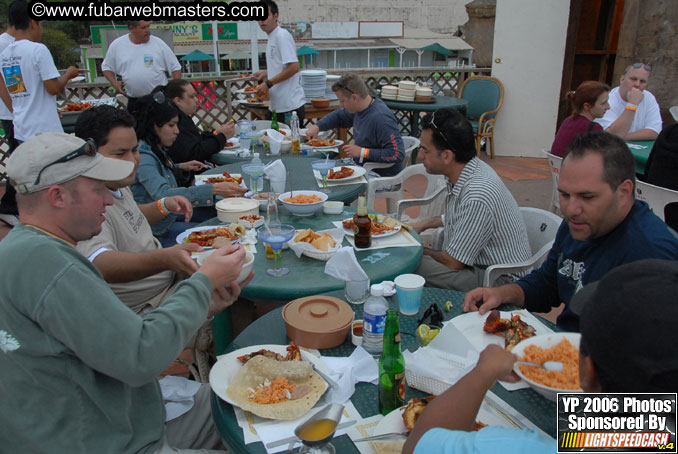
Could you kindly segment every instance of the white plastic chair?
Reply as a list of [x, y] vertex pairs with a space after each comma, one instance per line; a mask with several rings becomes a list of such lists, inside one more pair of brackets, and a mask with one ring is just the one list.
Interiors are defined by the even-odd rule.
[[532, 256], [524, 262], [511, 264], [498, 264], [490, 266], [485, 271], [483, 283], [483, 287], [489, 287], [502, 275], [517, 273], [523, 271], [528, 271], [541, 265], [545, 259], [553, 244], [558, 229], [562, 222], [561, 218], [555, 214], [548, 211], [536, 208], [526, 207], [519, 207], [520, 211], [524, 221], [526, 228]]
[[549, 150], [541, 150], [548, 158], [551, 169], [552, 178], [553, 186], [553, 191], [551, 205], [550, 209], [553, 213], [557, 213], [560, 209], [559, 195], [558, 190], [559, 173], [563, 158], [551, 154]]
[[[402, 136], [403, 141], [405, 149], [405, 153], [404, 164], [403, 169], [410, 165], [411, 159], [412, 154], [414, 150], [418, 148], [420, 144], [420, 140], [417, 138], [409, 136]], [[363, 164], [363, 166], [369, 174], [369, 172], [374, 169], [391, 167], [393, 164], [373, 162], [367, 162]]]
[[665, 222], [665, 208], [667, 204], [678, 202], [678, 191], [673, 190], [657, 186], [637, 180], [636, 183], [635, 194], [635, 198], [647, 202], [651, 211]]
[[678, 122], [678, 105], [674, 106], [672, 106], [669, 110], [674, 120], [674, 121]]

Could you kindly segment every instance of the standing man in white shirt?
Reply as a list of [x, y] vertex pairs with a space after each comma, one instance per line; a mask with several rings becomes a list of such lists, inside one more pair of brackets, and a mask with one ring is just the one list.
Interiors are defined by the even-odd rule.
[[[5, 134], [5, 138], [9, 146], [10, 154], [18, 145], [14, 136], [13, 115], [4, 102], [0, 102], [0, 121]], [[10, 21], [5, 32], [0, 35], [0, 54], [11, 44], [15, 41], [15, 29], [11, 21]]]
[[634, 140], [655, 140], [662, 129], [662, 121], [659, 106], [654, 96], [646, 88], [652, 69], [650, 65], [641, 63], [633, 63], [626, 68], [620, 79], [620, 85], [611, 90], [609, 97], [610, 108], [603, 117], [595, 120], [608, 132], [616, 135], [627, 141]]
[[[102, 66], [103, 74], [119, 94], [126, 94], [128, 98], [128, 110], [134, 113], [137, 98], [150, 94], [156, 86], [168, 84], [167, 73], [171, 73], [173, 79], [181, 79], [181, 65], [172, 51], [160, 38], [151, 35], [150, 21], [128, 21], [129, 33], [114, 40], [109, 46]], [[116, 80], [116, 73], [122, 77], [122, 82]], [[126, 92], [122, 90], [124, 84]]]
[[266, 0], [262, 2], [268, 5], [268, 17], [264, 20], [259, 22], [259, 26], [268, 36], [266, 51], [266, 70], [256, 72], [252, 79], [260, 82], [256, 89], [257, 96], [262, 97], [268, 93], [270, 97], [270, 111], [276, 111], [278, 121], [288, 123], [293, 111], [297, 112], [301, 125], [305, 117], [304, 105], [306, 101], [305, 95], [300, 82], [299, 65], [294, 39], [290, 33], [278, 25], [279, 10], [277, 4], [272, 0]]
[[0, 63], [4, 82], [0, 88], [0, 93], [7, 108], [13, 111], [13, 118], [15, 138], [20, 142], [26, 141], [38, 133], [49, 132], [63, 132], [56, 105], [56, 95], [62, 91], [70, 79], [78, 75], [79, 69], [73, 66], [69, 67], [63, 75], [57, 70], [50, 52], [46, 46], [40, 43], [42, 35], [42, 23], [31, 19], [28, 14], [28, 3], [23, 0], [17, 0], [10, 6], [9, 17], [15, 28], [15, 41], [0, 54]]

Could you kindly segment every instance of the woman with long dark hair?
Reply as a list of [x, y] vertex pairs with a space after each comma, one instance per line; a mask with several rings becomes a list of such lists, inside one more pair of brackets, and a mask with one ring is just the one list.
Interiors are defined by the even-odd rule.
[[564, 120], [559, 129], [556, 135], [550, 152], [557, 156], [563, 157], [567, 148], [577, 136], [588, 131], [603, 131], [602, 126], [592, 120], [596, 118], [601, 118], [610, 107], [608, 102], [610, 87], [602, 82], [592, 81], [584, 81], [575, 90], [567, 93], [566, 98], [570, 101], [572, 109], [572, 115]]
[[136, 130], [139, 141], [140, 164], [132, 190], [137, 203], [148, 203], [171, 195], [181, 195], [189, 199], [195, 208], [192, 223], [178, 221], [176, 216], [169, 216], [153, 226], [153, 233], [165, 247], [173, 244], [176, 235], [200, 222], [215, 216], [214, 203], [214, 195], [225, 197], [241, 196], [248, 190], [233, 183], [217, 183], [185, 188], [178, 186], [174, 173], [175, 169], [188, 170], [199, 170], [205, 166], [198, 161], [190, 161], [176, 165], [169, 156], [167, 150], [175, 141], [179, 133], [178, 127], [179, 111], [172, 101], [165, 99], [164, 93], [158, 92], [138, 99], [139, 107], [137, 114], [137, 126]]

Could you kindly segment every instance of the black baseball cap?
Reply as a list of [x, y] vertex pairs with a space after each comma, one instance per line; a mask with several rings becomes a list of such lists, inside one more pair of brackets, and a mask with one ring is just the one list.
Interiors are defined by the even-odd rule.
[[675, 336], [678, 329], [678, 262], [669, 260], [650, 259], [633, 262], [614, 268], [600, 280], [585, 286], [572, 297], [569, 308], [580, 317], [579, 324], [584, 352], [590, 356], [598, 369], [625, 389], [615, 391], [638, 392], [675, 392], [678, 387], [678, 343]]

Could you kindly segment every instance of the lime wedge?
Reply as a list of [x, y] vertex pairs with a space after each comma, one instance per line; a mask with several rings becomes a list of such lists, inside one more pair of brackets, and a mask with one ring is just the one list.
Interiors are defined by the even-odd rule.
[[425, 324], [421, 324], [417, 329], [417, 335], [419, 339], [424, 346], [428, 345], [438, 334], [441, 330], [437, 328], [432, 328]]

